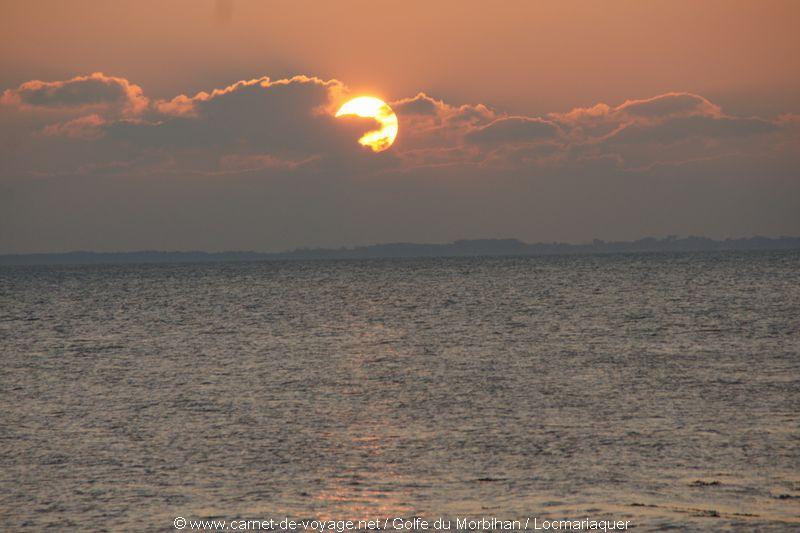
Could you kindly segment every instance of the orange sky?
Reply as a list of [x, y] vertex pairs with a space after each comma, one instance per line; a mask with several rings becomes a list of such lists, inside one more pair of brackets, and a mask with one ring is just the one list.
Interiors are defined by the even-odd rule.
[[325, 2], [311, 1], [257, 2], [238, 0], [129, 1], [131, 0], [4, 2], [0, 25], [0, 87], [12, 87], [32, 78], [61, 79], [96, 71], [127, 77], [142, 86], [150, 95], [164, 97], [226, 85], [232, 81], [267, 74], [275, 78], [301, 73], [345, 80], [353, 89], [374, 91], [391, 100], [424, 91], [454, 102], [483, 102], [512, 113], [539, 114], [602, 102], [616, 103], [677, 90], [702, 94], [732, 112], [765, 116], [800, 111], [795, 95], [800, 93], [800, 1], [695, 0], [590, 2], [563, 0], [556, 2], [507, 1], [503, 2], [444, 1], [430, 2]]
[[[715, 237], [800, 234], [800, 0], [697, 0], [429, 2], [184, 0], [0, 0], [0, 252], [163, 249], [276, 251], [305, 246], [333, 247], [386, 242], [444, 242], [462, 238], [515, 237], [529, 242], [611, 240], [675, 234]], [[367, 94], [385, 99], [396, 114], [400, 132], [391, 148], [376, 154], [356, 143], [375, 123], [334, 118], [333, 112], [348, 97]]]

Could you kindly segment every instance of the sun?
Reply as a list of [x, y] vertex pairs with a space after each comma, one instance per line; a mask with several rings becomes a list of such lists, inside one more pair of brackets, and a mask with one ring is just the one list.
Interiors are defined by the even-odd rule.
[[374, 118], [381, 125], [380, 129], [370, 131], [363, 135], [358, 141], [361, 145], [369, 147], [375, 152], [381, 152], [391, 147], [398, 133], [398, 123], [397, 116], [387, 104], [378, 98], [367, 96], [361, 96], [350, 100], [340, 107], [335, 116], [337, 117], [351, 115], [368, 118]]

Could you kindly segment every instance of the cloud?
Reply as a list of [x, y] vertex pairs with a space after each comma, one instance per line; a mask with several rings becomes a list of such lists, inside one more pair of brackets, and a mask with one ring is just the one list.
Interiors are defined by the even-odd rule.
[[389, 103], [397, 115], [412, 115], [435, 116], [439, 115], [441, 111], [447, 109], [446, 104], [429, 96], [421, 92], [412, 98], [403, 99]]
[[499, 117], [496, 113], [483, 104], [466, 104], [458, 106], [452, 105], [421, 92], [415, 96], [390, 102], [390, 106], [401, 119], [412, 122], [432, 123], [438, 126], [444, 126], [455, 128], [485, 124]]
[[147, 120], [121, 120], [108, 124], [107, 131], [109, 140], [137, 146], [144, 150], [165, 150], [179, 166], [183, 162], [196, 168], [199, 156], [207, 162], [208, 172], [225, 171], [234, 168], [294, 169], [311, 162], [323, 159], [345, 164], [373, 166], [378, 162], [384, 164], [394, 158], [391, 154], [378, 158], [367, 159], [367, 150], [355, 142], [363, 133], [380, 125], [373, 119], [356, 117], [335, 118], [334, 112], [349, 93], [346, 87], [337, 80], [324, 80], [314, 77], [296, 76], [288, 79], [272, 80], [266, 77], [240, 81], [224, 88], [198, 93], [193, 96], [181, 95], [154, 103], [155, 114]]
[[488, 123], [496, 118], [498, 114], [483, 104], [478, 104], [474, 105], [465, 105], [455, 108], [451, 108], [451, 112], [447, 114], [446, 121], [452, 125], [467, 125], [474, 126]]
[[666, 119], [655, 124], [643, 124], [633, 123], [625, 126], [610, 136], [607, 140], [612, 142], [637, 143], [653, 142], [667, 144], [690, 139], [701, 138], [717, 140], [723, 140], [729, 138], [738, 138], [776, 132], [779, 126], [767, 120], [755, 118], [743, 118], [719, 116], [686, 116]]
[[157, 101], [155, 106], [160, 115], [149, 121], [120, 121], [108, 130], [115, 138], [146, 146], [163, 146], [179, 148], [257, 150], [272, 150], [306, 154], [321, 151], [343, 142], [336, 132], [346, 126], [346, 122], [335, 119], [331, 111], [344, 91], [344, 86], [336, 80], [325, 81], [314, 77], [298, 76], [292, 78], [273, 81], [266, 77], [238, 82], [227, 87], [209, 92], [201, 92], [193, 96], [180, 95], [169, 101]]
[[284, 160], [268, 154], [263, 154], [241, 155], [234, 154], [225, 156], [220, 159], [220, 165], [223, 171], [231, 172], [256, 171], [270, 169], [293, 170], [310, 163], [315, 159], [311, 158], [304, 160]]
[[618, 124], [630, 122], [639, 122], [656, 121], [679, 116], [689, 116], [700, 115], [717, 117], [722, 115], [720, 108], [701, 96], [691, 93], [671, 92], [644, 99], [636, 99], [628, 100], [618, 106], [612, 107], [605, 103], [599, 103], [589, 108], [577, 108], [565, 113], [556, 113], [549, 115], [550, 119], [573, 126], [592, 125], [607, 123]]
[[671, 92], [645, 99], [632, 99], [613, 107], [603, 102], [587, 108], [575, 108], [565, 113], [551, 113], [548, 118], [562, 126], [574, 141], [587, 141], [604, 137], [631, 125], [653, 125], [672, 118], [695, 116], [722, 117], [721, 109], [700, 95], [682, 92]]
[[755, 117], [739, 117], [726, 115], [720, 107], [700, 95], [683, 92], [670, 92], [645, 99], [630, 99], [617, 106], [601, 103], [585, 108], [576, 108], [566, 113], [555, 113], [548, 115], [548, 119], [558, 124], [568, 142], [567, 151], [570, 155], [564, 161], [577, 157], [582, 160], [599, 161], [604, 157], [611, 157], [623, 169], [645, 168], [663, 164], [675, 164], [707, 157], [716, 158], [738, 155], [769, 154], [779, 142], [775, 135], [789, 141], [789, 128], [779, 120], [772, 121]]
[[642, 100], [628, 100], [613, 110], [618, 113], [624, 113], [635, 117], [654, 118], [660, 118], [695, 115], [720, 116], [721, 112], [720, 108], [701, 96], [689, 93], [679, 93], [673, 92]]
[[[452, 105], [421, 92], [413, 97], [394, 101], [389, 103], [398, 116], [400, 131], [395, 149], [407, 163], [414, 166], [423, 161], [436, 161], [436, 164], [447, 164], [462, 161], [473, 162], [475, 155], [473, 149], [466, 150], [465, 135], [474, 128], [487, 124], [497, 118], [497, 114], [483, 104]], [[468, 155], [463, 159], [455, 157], [459, 153]], [[428, 154], [423, 158], [418, 157], [422, 153]], [[434, 151], [440, 152], [434, 155]]]
[[[603, 166], [621, 169], [637, 169], [710, 157], [767, 154], [777, 146], [797, 145], [797, 119], [788, 115], [775, 121], [726, 115], [720, 107], [699, 94], [671, 92], [643, 99], [629, 99], [615, 106], [604, 103], [540, 117], [507, 114], [480, 103], [454, 104], [422, 92], [390, 102], [399, 119], [400, 132], [393, 149], [375, 155], [355, 142], [365, 132], [378, 126], [374, 120], [355, 117], [334, 118], [335, 109], [352, 94], [343, 82], [302, 75], [276, 80], [264, 77], [238, 81], [225, 87], [153, 101], [145, 97], [141, 88], [127, 79], [96, 73], [60, 81], [31, 81], [3, 92], [1, 108], [12, 109], [21, 117], [15, 128], [28, 127], [26, 154], [42, 153], [46, 141], [47, 157], [28, 160], [16, 153], [14, 168], [27, 168], [34, 174], [58, 169], [67, 173], [77, 168], [101, 172], [107, 168], [129, 169], [131, 173], [188, 171], [206, 173], [259, 172], [263, 174], [310, 171], [338, 173], [407, 172], [426, 167], [482, 166], [509, 169]], [[56, 150], [59, 137], [66, 145]], [[25, 124], [25, 114], [35, 117]]]
[[509, 117], [498, 119], [485, 126], [480, 127], [466, 134], [466, 139], [470, 142], [478, 144], [514, 144], [555, 139], [559, 133], [559, 128], [553, 123], [539, 118], [519, 117]]
[[44, 135], [57, 136], [64, 136], [79, 139], [90, 140], [100, 138], [103, 134], [103, 128], [107, 121], [97, 114], [92, 114], [68, 121], [64, 122], [56, 123], [46, 126], [43, 131]]
[[47, 82], [38, 80], [27, 81], [15, 89], [4, 90], [0, 103], [38, 110], [79, 110], [89, 108], [103, 109], [131, 115], [139, 113], [147, 109], [149, 102], [140, 87], [123, 78], [107, 76], [99, 72], [85, 76], [78, 76], [68, 80]]

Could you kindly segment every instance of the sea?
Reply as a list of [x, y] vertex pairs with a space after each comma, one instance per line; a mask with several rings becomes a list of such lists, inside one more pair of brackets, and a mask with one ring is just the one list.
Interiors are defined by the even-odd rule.
[[0, 267], [0, 529], [7, 531], [142, 531], [215, 530], [420, 531], [503, 530], [508, 523], [526, 531], [567, 529], [566, 523], [638, 531], [800, 531], [800, 251], [549, 256]]

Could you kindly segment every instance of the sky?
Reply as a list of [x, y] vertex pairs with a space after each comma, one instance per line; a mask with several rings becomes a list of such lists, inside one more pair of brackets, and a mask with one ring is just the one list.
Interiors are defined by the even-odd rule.
[[[793, 1], [662, 1], [354, 2], [208, 0], [168, 1], [0, 1], [0, 253], [150, 250], [283, 250], [301, 247], [333, 247], [392, 242], [444, 242], [464, 238], [515, 237], [529, 242], [615, 240], [682, 235], [725, 237], [800, 235], [800, 3]], [[400, 133], [391, 148], [376, 154], [356, 141], [377, 125], [373, 119], [333, 116], [344, 101], [363, 94], [383, 98], [397, 115]]]

